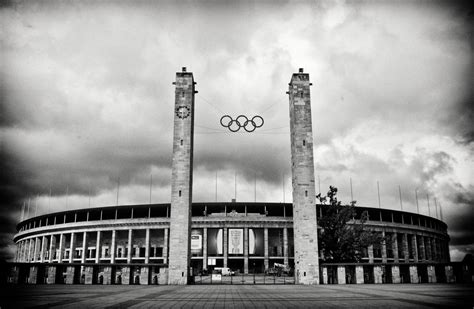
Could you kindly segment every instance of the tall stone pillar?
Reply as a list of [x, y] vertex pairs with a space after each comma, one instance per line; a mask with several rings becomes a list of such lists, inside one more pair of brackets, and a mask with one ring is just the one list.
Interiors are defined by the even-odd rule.
[[42, 238], [40, 258], [40, 262], [42, 263], [44, 262], [44, 258], [46, 247], [46, 238], [47, 240], [46, 236], [43, 236]]
[[402, 241], [403, 245], [403, 249], [404, 257], [405, 262], [409, 263], [409, 250], [408, 245], [409, 247], [408, 241], [408, 237], [406, 233], [401, 234], [403, 235]]
[[69, 259], [69, 263], [73, 263], [73, 261], [75, 250], [74, 248], [75, 244], [75, 238], [76, 236], [74, 232], [71, 233], [70, 250]]
[[150, 229], [148, 228], [146, 229], [145, 244], [145, 264], [147, 264], [149, 263], [150, 249]]
[[287, 265], [288, 265], [289, 262], [288, 257], [288, 230], [285, 226], [285, 228], [283, 228], [283, 246], [284, 264]]
[[61, 263], [62, 263], [63, 254], [64, 246], [64, 235], [62, 232], [60, 235], [59, 247], [59, 251], [58, 262]]
[[425, 247], [424, 238], [423, 236], [417, 236], [417, 241], [419, 244], [419, 261], [426, 261], [427, 258], [426, 257]]
[[387, 263], [387, 249], [385, 237], [386, 235], [384, 230], [382, 233], [383, 238], [381, 251], [382, 259], [382, 263]]
[[[169, 250], [168, 252], [169, 244], [169, 230], [170, 229], [166, 228], [164, 230], [164, 240], [163, 257], [165, 265], [167, 262], [168, 264], [168, 260]], [[206, 231], [207, 233], [207, 228]], [[206, 245], [207, 247], [207, 242]]]
[[192, 73], [186, 72], [186, 68], [182, 68], [182, 72], [176, 72], [175, 93], [174, 126], [171, 189], [170, 239], [169, 250], [169, 272], [168, 283], [178, 285], [187, 284], [189, 279], [191, 218], [193, 156], [194, 110], [195, 83]]
[[227, 267], [228, 253], [228, 230], [227, 228], [223, 228], [223, 266], [226, 267]]
[[101, 231], [97, 231], [96, 246], [96, 252], [95, 263], [99, 263], [100, 258], [101, 254], [100, 252], [101, 246], [100, 247], [101, 237]]
[[128, 237], [127, 250], [128, 254], [127, 255], [127, 263], [129, 264], [131, 263], [132, 255], [132, 233], [133, 233], [132, 229], [129, 229]]
[[289, 84], [290, 126], [292, 173], [293, 203], [294, 212], [293, 215], [295, 258], [295, 270], [296, 282], [300, 284], [319, 284], [319, 265], [317, 235], [317, 219], [315, 199], [315, 187], [313, 153], [313, 140], [311, 110], [310, 89], [309, 74], [303, 73], [303, 69], [299, 69], [299, 73], [294, 73]]
[[369, 245], [367, 249], [368, 251], [369, 264], [370, 263], [374, 263], [374, 254], [373, 245]]
[[264, 228], [264, 264], [265, 270], [269, 268], [269, 256], [268, 239], [268, 228]]
[[418, 253], [417, 239], [416, 235], [412, 235], [411, 240], [411, 244], [409, 244], [412, 248], [414, 261], [416, 264], [419, 260]]
[[116, 251], [116, 230], [114, 230], [112, 231], [111, 248], [110, 252], [111, 256], [111, 262], [112, 264], [115, 263]]
[[38, 259], [40, 245], [39, 243], [40, 241], [38, 237], [35, 237], [34, 240], [34, 249], [33, 260], [35, 263]]
[[203, 228], [203, 264], [203, 269], [207, 269], [208, 265], [208, 261], [207, 246], [207, 239], [208, 235], [207, 232], [207, 228]]
[[394, 260], [395, 263], [397, 263], [399, 262], [398, 245], [398, 240], [397, 233], [395, 232], [391, 234], [392, 240], [391, 238], [392, 244], [392, 248]]
[[49, 263], [51, 263], [53, 259], [53, 243], [55, 239], [53, 234], [52, 236], [51, 234], [50, 238], [49, 249]]
[[33, 240], [31, 237], [29, 240], [28, 252], [28, 256], [27, 261], [30, 262], [31, 262], [34, 248]]
[[249, 231], [248, 227], [245, 227], [244, 230], [244, 274], [248, 274], [249, 250]]
[[432, 253], [431, 246], [431, 242], [429, 237], [424, 237], [425, 243], [425, 245], [426, 259], [430, 261], [432, 260]]
[[83, 239], [82, 250], [81, 263], [85, 263], [86, 259], [87, 251], [87, 232], [83, 232]]

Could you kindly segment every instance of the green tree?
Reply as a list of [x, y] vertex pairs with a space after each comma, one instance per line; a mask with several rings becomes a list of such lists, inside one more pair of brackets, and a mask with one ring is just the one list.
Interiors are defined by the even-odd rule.
[[323, 197], [320, 193], [316, 196], [323, 205], [324, 212], [323, 215], [318, 221], [320, 231], [318, 235], [319, 249], [322, 254], [322, 259], [326, 262], [332, 263], [347, 262], [359, 262], [363, 256], [363, 252], [369, 245], [380, 246], [384, 238], [380, 234], [370, 230], [365, 224], [368, 219], [368, 215], [367, 211], [363, 211], [360, 218], [356, 218], [356, 211], [355, 207], [356, 201], [351, 201], [350, 205], [343, 205], [337, 198], [337, 187], [330, 186], [327, 196]]

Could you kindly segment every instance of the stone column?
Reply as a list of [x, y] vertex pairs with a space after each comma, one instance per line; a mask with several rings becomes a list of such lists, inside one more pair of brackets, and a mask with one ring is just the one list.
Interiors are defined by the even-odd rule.
[[184, 66], [181, 72], [176, 72], [175, 90], [174, 123], [173, 146], [171, 188], [171, 212], [169, 222], [170, 233], [168, 278], [169, 284], [180, 285], [184, 285], [188, 284], [191, 255], [190, 245], [192, 196], [194, 133], [194, 110], [195, 84], [193, 74], [188, 72]]
[[59, 251], [58, 262], [61, 263], [62, 263], [63, 253], [64, 239], [64, 235], [62, 232], [60, 235]]
[[345, 266], [337, 266], [337, 280], [338, 284], [346, 284], [346, 271]]
[[[207, 239], [208, 235], [207, 232], [207, 228], [203, 228], [203, 269], [207, 269], [208, 265], [208, 260], [207, 243]], [[163, 255], [165, 255], [165, 253], [163, 250]]]
[[[164, 242], [163, 255], [165, 265], [167, 262], [168, 264], [168, 256], [169, 238], [169, 230], [170, 229], [166, 228], [164, 230]], [[207, 234], [207, 230], [206, 228], [206, 232]], [[206, 245], [207, 247], [207, 243], [206, 241]], [[206, 262], [207, 264], [207, 261]]]
[[288, 260], [288, 228], [284, 227], [286, 228], [283, 228], [283, 246], [284, 264], [287, 265], [288, 265], [289, 261]]
[[46, 236], [43, 236], [42, 239], [40, 258], [40, 262], [43, 263], [44, 261], [45, 250], [46, 244]]
[[34, 239], [34, 247], [33, 260], [35, 263], [38, 259], [39, 243], [39, 239], [40, 238], [36, 237]]
[[392, 247], [394, 259], [394, 262], [397, 263], [399, 262], [398, 247], [398, 240], [397, 233], [392, 233]]
[[127, 259], [127, 263], [129, 264], [131, 263], [132, 253], [132, 233], [133, 233], [132, 229], [129, 229], [128, 237], [127, 252], [128, 250]]
[[372, 263], [373, 265], [374, 261], [374, 256], [373, 245], [369, 245], [367, 249], [368, 251], [369, 264], [370, 263]]
[[224, 258], [223, 263], [223, 267], [227, 267], [228, 251], [228, 233], [227, 228], [223, 228], [223, 252]]
[[364, 282], [364, 277], [363, 266], [355, 266], [356, 284], [363, 284]]
[[83, 237], [82, 252], [81, 263], [85, 263], [86, 262], [87, 248], [87, 232], [83, 232]]
[[53, 249], [54, 235], [52, 235], [50, 236], [49, 251], [49, 263], [52, 263], [53, 257]]
[[403, 235], [402, 241], [403, 245], [404, 259], [407, 264], [409, 261], [409, 256], [408, 243], [407, 234], [405, 233], [401, 234]]
[[148, 228], [146, 229], [145, 244], [145, 264], [148, 264], [149, 262], [150, 250], [150, 229]]
[[381, 284], [383, 283], [382, 276], [383, 273], [382, 268], [381, 266], [374, 266], [374, 283], [377, 284]]
[[384, 232], [383, 230], [382, 235], [384, 238], [383, 242], [382, 243], [381, 253], [382, 255], [382, 263], [387, 263], [387, 250], [385, 238], [386, 234], [385, 236], [385, 230]]
[[409, 267], [410, 279], [410, 283], [419, 283], [419, 279], [418, 274], [417, 267], [416, 265], [412, 265], [410, 266]]
[[[321, 283], [325, 284], [328, 284], [328, 277], [327, 268], [326, 266], [322, 266], [322, 272], [323, 282]], [[298, 284], [298, 282], [294, 282], [297, 284]], [[298, 279], [297, 277], [296, 280]]]
[[96, 252], [95, 263], [99, 263], [101, 253], [100, 252], [101, 248], [100, 244], [101, 238], [101, 231], [97, 231], [96, 246]]
[[435, 266], [431, 265], [428, 265], [427, 267], [428, 283], [436, 283], [437, 281], [435, 269]]
[[244, 274], [248, 274], [248, 268], [249, 246], [249, 232], [248, 227], [245, 227], [244, 230]]
[[391, 266], [392, 276], [392, 283], [397, 284], [401, 282], [400, 277], [400, 270], [398, 265], [393, 265]]
[[74, 256], [75, 250], [74, 246], [75, 244], [75, 238], [76, 236], [74, 232], [72, 232], [71, 235], [70, 248], [69, 263], [73, 263]]
[[420, 249], [419, 256], [419, 261], [426, 261], [426, 255], [425, 248], [424, 237], [422, 236], [417, 236], [417, 241], [419, 244]]
[[14, 262], [18, 262], [20, 250], [21, 250], [21, 242], [17, 242], [16, 245], [16, 252], [14, 260]]
[[416, 264], [419, 260], [418, 253], [417, 238], [415, 234], [413, 234], [411, 239], [411, 243], [413, 254], [414, 261]]
[[265, 270], [269, 268], [269, 256], [268, 239], [268, 228], [264, 228], [264, 266]]
[[293, 74], [289, 84], [289, 88], [288, 92], [289, 98], [291, 152], [293, 213], [295, 259], [295, 272], [298, 277], [297, 284], [319, 284], [319, 257], [318, 244], [317, 215], [316, 211], [314, 169], [313, 142], [311, 108], [310, 85], [309, 74], [304, 72], [303, 68], [300, 68], [298, 72]]
[[432, 253], [431, 246], [431, 242], [429, 237], [426, 237], [424, 238], [425, 242], [425, 248], [426, 256], [426, 260], [432, 260]]
[[112, 264], [115, 263], [116, 249], [116, 230], [113, 230], [112, 232], [111, 249], [111, 262]]
[[28, 252], [28, 256], [27, 259], [28, 263], [31, 262], [32, 258], [33, 250], [34, 250], [33, 245], [33, 240], [31, 237], [29, 240]]

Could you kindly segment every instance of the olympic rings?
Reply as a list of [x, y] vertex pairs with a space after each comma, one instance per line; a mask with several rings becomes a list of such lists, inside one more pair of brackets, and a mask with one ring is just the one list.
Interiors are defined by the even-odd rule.
[[244, 115], [240, 115], [235, 119], [228, 115], [225, 115], [220, 118], [220, 123], [223, 127], [227, 128], [232, 132], [238, 132], [242, 128], [247, 132], [251, 133], [257, 128], [262, 127], [264, 123], [264, 119], [258, 115], [254, 116], [252, 119], [248, 119], [248, 117]]

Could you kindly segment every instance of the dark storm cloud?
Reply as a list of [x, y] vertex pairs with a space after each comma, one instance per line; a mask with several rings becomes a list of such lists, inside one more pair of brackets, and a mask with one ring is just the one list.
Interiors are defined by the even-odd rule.
[[[316, 173], [320, 173], [325, 185], [339, 185], [341, 194], [347, 193], [348, 178], [352, 176], [359, 203], [376, 206], [375, 180], [380, 181], [384, 206], [397, 205], [398, 184], [407, 192], [417, 187], [424, 193], [443, 198], [444, 212], [450, 228], [459, 224], [452, 236], [453, 241], [465, 243], [470, 229], [462, 218], [472, 197], [448, 198], [472, 184], [466, 172], [472, 164], [467, 154], [472, 155], [472, 98], [470, 89], [472, 20], [460, 4], [387, 2], [233, 2], [202, 1], [198, 3], [173, 1], [103, 2], [78, 1], [71, 3], [54, 1], [38, 2], [16, 1], [2, 7], [0, 18], [5, 26], [1, 35], [3, 63], [0, 67], [2, 163], [2, 209], [6, 210], [3, 241], [10, 239], [24, 201], [52, 190], [53, 209], [63, 209], [66, 189], [78, 206], [84, 207], [90, 190], [99, 205], [110, 204], [119, 178], [123, 197], [130, 203], [142, 202], [152, 173], [157, 202], [167, 201], [169, 190], [174, 89], [171, 83], [177, 70], [186, 65], [197, 80], [194, 179], [200, 198], [207, 200], [212, 193], [209, 185], [215, 174], [224, 175], [238, 173], [240, 187], [248, 186], [257, 177], [265, 197], [280, 196], [282, 174], [289, 175], [290, 161], [287, 88], [291, 73], [302, 67], [311, 74]], [[229, 134], [218, 124], [222, 114], [261, 114], [265, 119], [265, 126], [254, 134]], [[413, 203], [409, 194], [404, 193], [403, 203]]]

